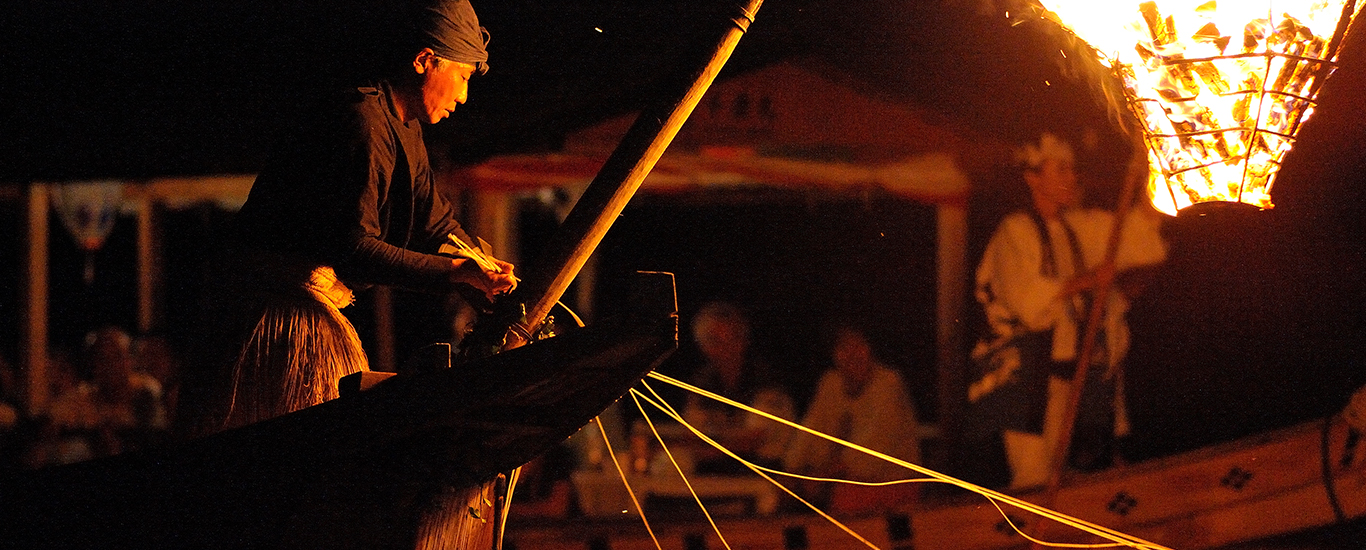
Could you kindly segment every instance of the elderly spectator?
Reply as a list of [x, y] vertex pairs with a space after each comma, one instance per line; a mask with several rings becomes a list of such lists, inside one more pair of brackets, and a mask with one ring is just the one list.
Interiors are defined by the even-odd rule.
[[[812, 402], [801, 423], [815, 430], [912, 463], [920, 462], [917, 417], [902, 378], [897, 372], [878, 361], [863, 332], [846, 322], [836, 329], [831, 354], [834, 368], [823, 373]], [[788, 471], [816, 476], [868, 482], [880, 482], [915, 477], [912, 471], [855, 449], [843, 447], [808, 434], [800, 434], [793, 442], [784, 458], [784, 466]], [[883, 487], [832, 486], [822, 485], [831, 489], [830, 504], [834, 510], [849, 513], [882, 509], [906, 503], [914, 498], [914, 488], [908, 485]], [[819, 500], [827, 495], [814, 494]]]
[[[765, 362], [758, 358], [751, 346], [749, 317], [734, 304], [716, 301], [705, 304], [694, 317], [692, 324], [693, 336], [703, 357], [703, 363], [691, 378], [694, 385], [783, 418], [795, 418], [795, 404], [789, 393], [778, 381]], [[696, 395], [689, 395], [683, 417], [691, 424], [712, 436], [728, 448], [745, 458], [769, 465], [777, 465], [792, 435], [792, 430], [764, 418], [732, 408]], [[704, 473], [732, 473], [746, 471], [725, 456], [703, 454], [698, 457], [697, 470]]]

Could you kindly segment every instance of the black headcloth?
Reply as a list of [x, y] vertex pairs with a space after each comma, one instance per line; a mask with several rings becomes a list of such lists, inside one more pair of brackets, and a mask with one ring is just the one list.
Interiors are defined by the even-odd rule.
[[437, 56], [449, 60], [475, 65], [480, 75], [488, 71], [488, 54], [485, 48], [489, 39], [488, 31], [480, 26], [476, 15], [468, 0], [428, 0], [422, 3], [416, 14], [416, 28], [421, 46], [431, 48]]

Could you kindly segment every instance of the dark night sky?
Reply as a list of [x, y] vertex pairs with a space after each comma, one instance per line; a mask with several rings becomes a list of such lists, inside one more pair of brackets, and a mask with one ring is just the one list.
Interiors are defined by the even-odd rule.
[[[256, 171], [278, 132], [317, 90], [364, 70], [376, 49], [367, 24], [393, 0], [206, 0], [188, 3], [163, 0], [15, 0], [0, 8], [0, 69], [6, 77], [4, 107], [0, 109], [0, 182], [21, 183], [28, 180]], [[1077, 80], [1059, 75], [1057, 37], [1038, 22], [1012, 26], [999, 9], [984, 13], [981, 0], [818, 2], [814, 0], [769, 0], [726, 68], [733, 73], [794, 56], [820, 57], [889, 98], [908, 102], [963, 128], [1010, 142], [1049, 126], [1094, 125], [1104, 116]], [[429, 143], [463, 162], [498, 152], [555, 147], [565, 133], [637, 108], [656, 94], [660, 83], [705, 52], [722, 30], [733, 4], [725, 0], [545, 0], [475, 2], [483, 24], [491, 30], [491, 73], [472, 84], [470, 103], [458, 110], [453, 121], [429, 128]]]
[[[213, 0], [194, 2], [155, 0], [13, 0], [0, 9], [5, 102], [0, 115], [0, 182], [255, 171], [288, 114], [306, 102], [309, 91], [356, 69], [358, 17], [349, 16], [364, 0]], [[1173, 257], [1158, 297], [1135, 307], [1134, 392], [1147, 447], [1158, 452], [1224, 438], [1336, 410], [1361, 376], [1363, 235], [1361, 217], [1366, 131], [1357, 103], [1366, 88], [1366, 32], [1348, 40], [1341, 70], [1324, 90], [1320, 110], [1305, 129], [1274, 190], [1277, 209], [1212, 224], [1208, 218], [1172, 222]], [[1011, 142], [1045, 127], [1096, 124], [1104, 116], [1076, 82], [1060, 76], [1053, 45], [1031, 24], [1011, 27], [1002, 16], [978, 14], [971, 2], [769, 0], [727, 70], [752, 68], [791, 55], [820, 56], [892, 98], [907, 101], [970, 131]], [[491, 34], [492, 72], [474, 83], [470, 103], [429, 133], [432, 146], [462, 161], [502, 152], [553, 147], [566, 132], [636, 108], [654, 92], [658, 83], [713, 41], [730, 3], [718, 0], [578, 0], [512, 0], [475, 4]]]
[[[0, 178], [12, 182], [43, 179], [254, 171], [288, 114], [299, 109], [313, 90], [360, 70], [374, 49], [365, 25], [387, 0], [198, 1], [132, 0], [18, 0], [3, 7], [4, 67], [7, 100], [1, 120], [8, 136], [0, 145]], [[721, 0], [514, 1], [475, 3], [489, 32], [492, 73], [473, 84], [471, 102], [459, 111], [454, 122], [432, 127], [430, 141], [464, 161], [497, 152], [554, 146], [565, 132], [636, 108], [653, 95], [662, 79], [688, 65], [718, 37], [732, 4]], [[978, 15], [973, 2], [929, 2], [773, 0], [764, 5], [750, 34], [741, 43], [727, 70], [738, 71], [789, 56], [810, 55], [832, 60], [852, 77], [879, 84], [888, 96], [913, 101], [960, 123], [993, 132], [1012, 129], [1030, 117], [1014, 116], [1044, 106], [1078, 103], [1078, 96], [1058, 79], [1029, 27], [1010, 28], [1003, 19]]]
[[[156, 0], [113, 1], [19, 2], [5, 6], [7, 95], [4, 175], [14, 179], [253, 171], [286, 116], [305, 103], [309, 93], [362, 70], [376, 45], [368, 26], [386, 0], [325, 0], [171, 2]], [[493, 73], [474, 84], [471, 101], [456, 123], [434, 127], [431, 136], [466, 158], [512, 148], [536, 147], [556, 142], [565, 130], [632, 109], [681, 58], [695, 54], [698, 36], [720, 36], [716, 7], [728, 2], [579, 2], [521, 1], [478, 4], [482, 22], [490, 29]]]

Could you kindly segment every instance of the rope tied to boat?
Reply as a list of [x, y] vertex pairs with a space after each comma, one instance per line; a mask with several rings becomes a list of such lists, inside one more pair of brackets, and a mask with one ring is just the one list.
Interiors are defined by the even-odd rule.
[[[1089, 522], [992, 490], [938, 472], [812, 429], [656, 372], [651, 372], [647, 377], [807, 433], [901, 466], [926, 477], [897, 481], [902, 482], [939, 482], [960, 487], [983, 496], [1010, 522], [1002, 506], [1007, 505], [1096, 536], [1109, 542], [1090, 544], [1080, 544], [1049, 542], [1036, 539], [1016, 528], [1016, 532], [1033, 542], [1054, 548], [1096, 548], [1127, 547], [1149, 550], [1171, 550], [1164, 546]], [[786, 487], [768, 477], [765, 472], [792, 477], [804, 477], [757, 466], [741, 460], [744, 465], [796, 498]], [[733, 458], [740, 459], [734, 454], [684, 422], [681, 417], [674, 417], [694, 434]], [[864, 485], [868, 483], [845, 480], [825, 480]], [[816, 512], [830, 521], [835, 519], [812, 507]], [[877, 548], [851, 531], [847, 531], [871, 547]], [[652, 401], [643, 394], [637, 393], [643, 400]], [[658, 407], [668, 413], [672, 407]]]

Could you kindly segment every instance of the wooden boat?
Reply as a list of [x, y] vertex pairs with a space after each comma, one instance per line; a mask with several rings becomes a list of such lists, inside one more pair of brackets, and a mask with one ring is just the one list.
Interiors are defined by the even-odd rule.
[[[1054, 510], [1167, 547], [1185, 550], [1209, 548], [1323, 527], [1366, 516], [1366, 443], [1339, 415], [1192, 452], [1091, 474], [1073, 475], [1061, 487]], [[946, 501], [931, 501], [876, 517], [840, 518], [879, 548], [981, 550], [1024, 547], [1028, 543], [1008, 525], [1001, 513], [983, 497], [965, 492]], [[795, 549], [859, 548], [865, 546], [820, 517], [808, 514], [746, 518], [719, 522], [732, 548]], [[516, 548], [546, 550], [604, 548], [619, 550], [655, 548], [637, 519], [555, 526], [509, 524], [508, 539]], [[660, 517], [651, 523], [664, 548], [719, 548], [710, 526], [703, 522], [672, 523]], [[1101, 540], [1055, 524], [1042, 527], [1042, 537], [1051, 541], [1094, 543]], [[1006, 515], [1025, 532], [1038, 534], [1035, 515], [1003, 504]], [[1017, 495], [1031, 503], [1039, 494]]]
[[619, 397], [677, 348], [677, 316], [671, 274], [650, 274], [636, 294], [631, 311], [617, 319], [516, 348], [457, 368], [391, 378], [370, 389], [284, 416], [153, 453], [124, 455], [17, 475], [0, 484], [0, 546], [27, 549], [128, 548], [411, 548], [420, 512], [441, 493], [477, 485], [522, 464], [571, 435]]

